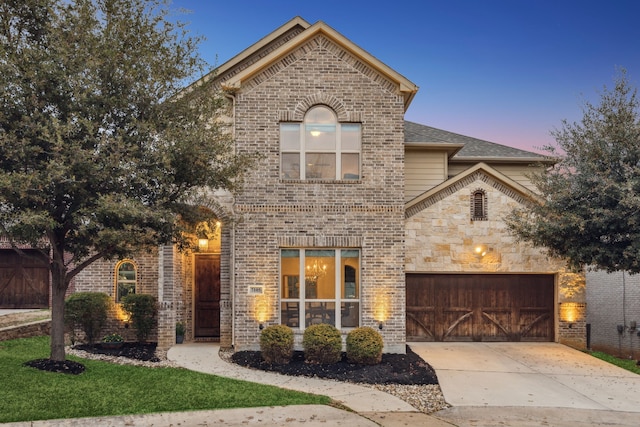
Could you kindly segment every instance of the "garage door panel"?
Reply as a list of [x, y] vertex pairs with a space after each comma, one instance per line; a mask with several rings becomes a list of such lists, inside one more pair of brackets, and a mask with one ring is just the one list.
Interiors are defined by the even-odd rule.
[[407, 279], [407, 340], [464, 341], [553, 341], [554, 321], [553, 313], [554, 295], [554, 275], [535, 274], [531, 275], [503, 274], [408, 274]]
[[436, 324], [435, 315], [435, 304], [434, 285], [433, 280], [417, 280], [418, 278], [407, 277], [406, 285], [408, 292], [415, 296], [415, 300], [420, 301], [422, 305], [416, 306], [407, 306], [406, 310], [407, 314], [407, 319], [406, 323], [407, 335], [414, 337], [414, 341], [434, 341], [434, 325]]
[[463, 308], [458, 309], [444, 310], [442, 312], [443, 324], [442, 322], [441, 333], [437, 336], [442, 337], [442, 341], [472, 341], [474, 323], [473, 322], [473, 311]]
[[47, 266], [47, 260], [36, 251], [32, 250], [24, 250], [27, 256], [22, 256], [12, 250], [0, 250], [0, 308], [49, 308], [49, 270]]

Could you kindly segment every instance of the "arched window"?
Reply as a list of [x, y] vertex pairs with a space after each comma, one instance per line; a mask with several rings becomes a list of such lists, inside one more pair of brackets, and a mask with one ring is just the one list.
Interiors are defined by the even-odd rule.
[[360, 178], [361, 125], [357, 123], [339, 123], [335, 114], [330, 108], [320, 105], [308, 110], [302, 123], [280, 123], [281, 173], [281, 179], [328, 180], [356, 180]]
[[471, 196], [471, 221], [482, 220], [487, 220], [487, 196], [485, 190], [479, 189], [473, 192]]
[[137, 279], [137, 268], [133, 261], [129, 260], [121, 260], [116, 266], [115, 270], [116, 288], [115, 292], [116, 296], [116, 302], [121, 302], [121, 299], [127, 295], [136, 293]]

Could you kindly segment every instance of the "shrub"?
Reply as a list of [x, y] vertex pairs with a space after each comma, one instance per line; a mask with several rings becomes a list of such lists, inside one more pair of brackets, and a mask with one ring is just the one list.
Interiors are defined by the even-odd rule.
[[116, 333], [111, 333], [102, 338], [102, 342], [109, 343], [120, 343], [124, 342], [124, 338], [120, 335]]
[[79, 292], [71, 295], [66, 299], [64, 313], [65, 323], [72, 333], [72, 340], [75, 341], [74, 329], [79, 328], [84, 332], [86, 339], [90, 344], [94, 343], [98, 335], [105, 324], [107, 319], [107, 315], [111, 302], [109, 295], [97, 292]]
[[303, 334], [303, 347], [307, 363], [326, 364], [337, 363], [341, 359], [342, 349], [342, 341], [340, 331], [333, 326], [328, 324], [319, 324], [308, 327]]
[[293, 353], [294, 337], [292, 329], [285, 325], [272, 325], [262, 330], [260, 337], [260, 346], [262, 357], [267, 363], [278, 364], [287, 364], [291, 359]]
[[130, 315], [130, 319], [133, 326], [136, 330], [136, 336], [139, 342], [145, 342], [152, 330], [155, 324], [155, 318], [157, 314], [157, 306], [155, 298], [151, 295], [143, 294], [129, 294], [122, 299], [122, 309]]
[[184, 336], [185, 334], [186, 329], [185, 324], [181, 322], [177, 322], [176, 325], [176, 335], [179, 336]]
[[382, 356], [382, 351], [384, 344], [381, 335], [371, 327], [359, 327], [349, 332], [346, 339], [346, 348], [347, 358], [350, 362], [359, 364], [372, 365], [380, 363]]

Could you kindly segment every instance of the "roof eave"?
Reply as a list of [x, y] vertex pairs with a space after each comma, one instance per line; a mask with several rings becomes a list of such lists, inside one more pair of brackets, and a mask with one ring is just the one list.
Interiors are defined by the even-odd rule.
[[272, 63], [287, 55], [300, 45], [318, 34], [322, 34], [326, 36], [386, 77], [398, 84], [398, 91], [403, 94], [405, 111], [410, 104], [418, 90], [416, 85], [386, 65], [370, 54], [359, 47], [323, 22], [319, 21], [307, 28], [300, 34], [257, 62], [221, 84], [227, 90], [237, 90], [242, 86], [242, 82], [250, 79]]
[[545, 157], [508, 157], [496, 156], [492, 157], [476, 156], [456, 156], [450, 160], [451, 162], [470, 163], [484, 162], [499, 163], [535, 163], [552, 164], [556, 163], [558, 159], [549, 158]]

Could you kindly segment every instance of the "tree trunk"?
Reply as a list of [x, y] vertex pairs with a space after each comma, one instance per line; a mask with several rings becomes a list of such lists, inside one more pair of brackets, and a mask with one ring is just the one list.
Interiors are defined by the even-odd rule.
[[64, 261], [64, 245], [59, 245], [59, 247], [54, 244], [52, 251], [51, 275], [52, 283], [51, 330], [50, 337], [51, 343], [50, 352], [50, 359], [56, 361], [64, 361], [66, 357], [65, 352], [64, 334], [65, 330], [64, 326], [64, 314], [65, 296], [69, 283], [67, 279], [67, 273]]
[[65, 353], [64, 332], [64, 308], [66, 288], [63, 283], [58, 283], [54, 277], [52, 280], [52, 295], [51, 318], [51, 331], [50, 333], [51, 347], [50, 359], [57, 361], [64, 361], [66, 357]]

